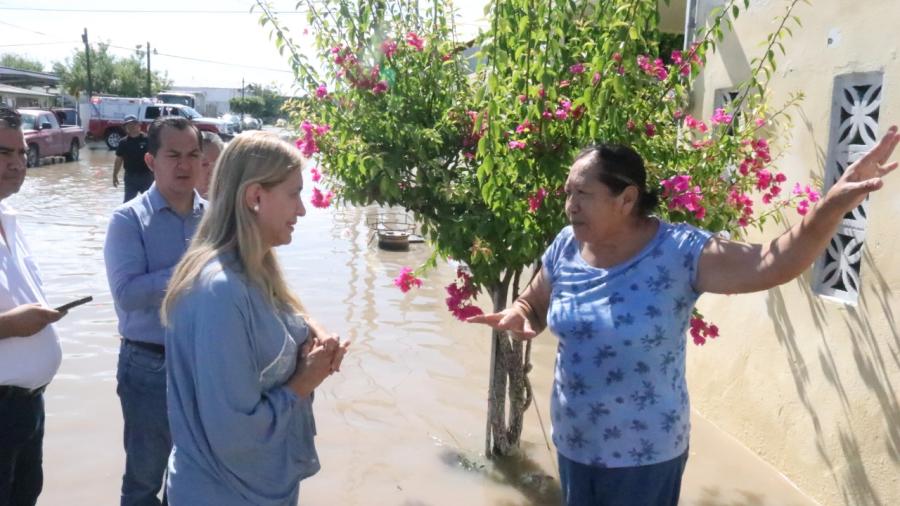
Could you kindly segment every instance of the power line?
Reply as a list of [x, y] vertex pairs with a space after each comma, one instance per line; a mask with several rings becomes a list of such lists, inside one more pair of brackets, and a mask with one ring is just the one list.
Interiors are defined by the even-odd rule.
[[48, 36], [47, 34], [34, 30], [17, 25], [3, 21], [0, 21], [0, 24], [2, 24], [16, 28], [22, 30], [27, 31], [38, 34], [44, 36]]
[[59, 41], [57, 42], [32, 43], [13, 44], [1, 45], [0, 44], [0, 48], [7, 47], [12, 47], [33, 46], [51, 45], [60, 44], [75, 44], [80, 41]]
[[[157, 52], [152, 53], [156, 56], [161, 56], [204, 63], [230, 66], [269, 71], [287, 73], [291, 74], [293, 72], [289, 70], [247, 65], [243, 65], [232, 62], [226, 62], [197, 58]], [[111, 44], [106, 45], [112, 48], [134, 52], [136, 47], [130, 47], [132, 48]]]

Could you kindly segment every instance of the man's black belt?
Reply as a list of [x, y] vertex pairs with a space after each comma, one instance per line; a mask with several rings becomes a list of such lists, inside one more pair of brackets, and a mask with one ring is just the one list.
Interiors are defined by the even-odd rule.
[[31, 389], [15, 386], [10, 386], [4, 385], [0, 387], [0, 400], [6, 400], [18, 398], [33, 398], [42, 394], [46, 388], [46, 385], [35, 389]]
[[161, 355], [165, 355], [165, 348], [163, 345], [140, 341], [126, 339], [125, 341], [130, 345]]

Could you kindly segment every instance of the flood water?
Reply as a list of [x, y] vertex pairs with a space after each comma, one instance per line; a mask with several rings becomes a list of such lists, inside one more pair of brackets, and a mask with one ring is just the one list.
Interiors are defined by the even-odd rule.
[[[555, 454], [548, 450], [534, 407], [529, 410], [525, 424], [522, 458], [504, 466], [494, 466], [483, 458], [490, 336], [486, 329], [457, 322], [446, 310], [444, 286], [453, 280], [454, 268], [446, 264], [428, 274], [423, 287], [403, 295], [391, 282], [403, 266], [419, 266], [431, 253], [426, 245], [414, 244], [410, 252], [381, 252], [370, 239], [365, 210], [355, 209], [309, 209], [296, 228], [293, 243], [277, 251], [291, 286], [300, 296], [312, 316], [353, 343], [340, 372], [318, 388], [315, 406], [322, 471], [301, 484], [302, 505], [500, 505], [519, 506], [559, 504]], [[46, 392], [45, 485], [39, 505], [117, 505], [124, 458], [120, 409], [115, 390], [115, 370], [119, 339], [102, 258], [102, 247], [109, 214], [121, 202], [122, 189], [111, 188], [111, 169], [115, 155], [103, 149], [82, 151], [82, 161], [30, 169], [22, 190], [8, 202], [20, 211], [20, 219], [42, 271], [49, 303], [56, 305], [90, 294], [95, 301], [73, 310], [57, 326], [64, 354], [61, 370]], [[548, 334], [534, 341], [532, 381], [544, 424], [549, 424], [549, 391], [556, 340]], [[714, 475], [716, 466], [702, 476], [715, 488], [693, 493], [701, 505], [732, 504], [728, 484]], [[772, 483], [765, 482], [751, 504], [790, 504], [774, 498]], [[696, 465], [703, 461], [693, 445], [690, 459]], [[741, 488], [753, 483], [744, 469]], [[307, 202], [312, 185], [306, 182], [303, 199]], [[716, 441], [717, 452], [729, 451]]]
[[[501, 472], [485, 466], [483, 451], [490, 334], [484, 329], [457, 322], [446, 310], [444, 288], [455, 276], [448, 264], [428, 274], [423, 287], [404, 295], [391, 282], [403, 266], [418, 266], [431, 254], [426, 245], [414, 243], [409, 252], [381, 252], [371, 240], [364, 209], [317, 209], [309, 207], [307, 216], [300, 219], [292, 243], [277, 251], [291, 287], [299, 294], [311, 316], [353, 343], [340, 372], [319, 387], [315, 405], [322, 472], [301, 484], [301, 503], [315, 505], [385, 504], [433, 505], [442, 504], [549, 504], [537, 490], [527, 490], [528, 480], [507, 483]], [[110, 212], [121, 202], [122, 190], [111, 187], [112, 152], [84, 149], [79, 163], [53, 164], [30, 170], [21, 192], [8, 200], [21, 214], [21, 222], [42, 269], [47, 296], [51, 305], [93, 294], [94, 302], [76, 309], [56, 325], [64, 351], [63, 365], [46, 393], [45, 488], [40, 504], [100, 505], [117, 503], [124, 458], [120, 409], [115, 390], [115, 370], [119, 339], [101, 251]], [[555, 474], [539, 425], [535, 419], [526, 421], [526, 452], [537, 464], [522, 463], [532, 473]], [[549, 378], [554, 343], [549, 338], [536, 346], [536, 377]], [[544, 385], [537, 388], [538, 399], [549, 399]], [[313, 187], [307, 180], [304, 201]]]

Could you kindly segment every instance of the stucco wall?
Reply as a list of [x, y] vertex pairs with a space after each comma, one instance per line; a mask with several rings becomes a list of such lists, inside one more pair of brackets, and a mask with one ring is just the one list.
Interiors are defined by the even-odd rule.
[[[762, 293], [729, 297], [710, 295], [702, 296], [699, 309], [721, 328], [722, 337], [701, 348], [692, 347], [689, 353], [689, 378], [694, 406], [723, 429], [731, 433], [780, 470], [802, 490], [824, 504], [900, 505], [900, 328], [897, 291], [900, 278], [900, 172], [889, 178], [883, 190], [871, 196], [859, 302], [854, 307], [815, 296], [810, 271], [796, 281]], [[793, 90], [807, 94], [799, 109], [792, 110], [793, 124], [779, 140], [790, 145], [776, 166], [788, 176], [790, 185], [823, 177], [829, 139], [834, 76], [850, 72], [884, 71], [884, 85], [879, 128], [882, 133], [890, 123], [900, 123], [900, 39], [893, 24], [900, 18], [900, 3], [896, 0], [820, 0], [796, 10], [804, 26], [785, 42], [787, 56], [779, 56], [779, 68], [771, 83], [774, 105], [782, 103]], [[749, 73], [750, 59], [760, 54], [766, 34], [775, 28], [774, 18], [786, 8], [788, 0], [757, 0], [736, 25], [736, 33], [728, 36], [718, 55], [712, 57], [695, 97], [695, 112], [710, 117], [714, 90], [731, 86]], [[785, 228], [774, 224], [763, 233], [750, 236], [751, 241], [769, 240]], [[720, 1], [700, 0], [701, 14]], [[797, 213], [789, 212], [789, 224], [797, 221]]]

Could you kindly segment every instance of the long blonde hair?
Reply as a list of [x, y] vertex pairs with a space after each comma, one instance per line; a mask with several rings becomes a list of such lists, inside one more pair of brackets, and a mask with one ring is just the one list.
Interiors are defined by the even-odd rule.
[[237, 136], [223, 151], [214, 168], [210, 190], [210, 202], [188, 250], [177, 266], [169, 282], [167, 292], [162, 304], [161, 315], [163, 324], [168, 325], [168, 318], [178, 297], [191, 288], [207, 264], [222, 252], [234, 252], [238, 257], [249, 280], [260, 288], [274, 306], [286, 306], [298, 312], [304, 311], [301, 302], [288, 288], [272, 249], [264, 245], [254, 214], [245, 202], [245, 193], [249, 185], [257, 183], [264, 188], [270, 188], [286, 180], [294, 170], [301, 169], [305, 161], [296, 148], [269, 132], [248, 132]]

